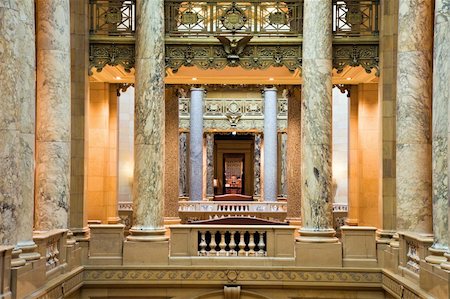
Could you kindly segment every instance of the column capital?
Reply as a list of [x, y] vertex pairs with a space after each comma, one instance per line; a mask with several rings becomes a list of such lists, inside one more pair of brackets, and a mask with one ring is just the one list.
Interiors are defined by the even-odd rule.
[[277, 87], [273, 85], [266, 85], [268, 86], [264, 86], [263, 90], [261, 91], [263, 94], [267, 91], [276, 91], [274, 92], [278, 91]]
[[190, 90], [192, 91], [190, 92], [195, 91], [204, 91], [202, 92], [206, 94], [207, 92], [204, 86], [192, 86]]

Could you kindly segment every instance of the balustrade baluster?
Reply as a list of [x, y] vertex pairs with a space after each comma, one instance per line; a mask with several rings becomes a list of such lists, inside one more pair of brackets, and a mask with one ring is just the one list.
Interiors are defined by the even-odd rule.
[[220, 241], [219, 245], [220, 249], [219, 254], [221, 256], [225, 256], [226, 254], [226, 249], [225, 251], [226, 246], [225, 237], [226, 231], [219, 231], [220, 235]]
[[199, 254], [201, 256], [205, 256], [207, 254], [206, 249], [207, 245], [206, 240], [206, 231], [204, 234], [201, 232], [199, 232], [200, 241], [199, 246], [200, 247]]
[[249, 249], [248, 254], [250, 256], [254, 256], [255, 254], [254, 248], [255, 248], [254, 236], [255, 232], [249, 231], [249, 241], [248, 245]]
[[245, 246], [244, 234], [245, 236], [245, 231], [239, 231], [240, 236], [240, 240], [238, 246], [239, 246], [239, 250], [238, 255], [240, 256], [244, 256], [246, 254], [245, 250], [246, 244]]
[[231, 231], [230, 234], [230, 241], [229, 245], [230, 251], [230, 255], [232, 256], [236, 255], [236, 248], [235, 235], [236, 231]]
[[210, 246], [211, 250], [210, 251], [210, 255], [216, 255], [219, 253], [216, 250], [217, 245], [216, 238], [216, 231], [211, 231], [211, 239]]
[[260, 256], [265, 256], [265, 252], [264, 247], [265, 247], [264, 236], [264, 232], [259, 232], [259, 239], [258, 246], [259, 250], [258, 252]]

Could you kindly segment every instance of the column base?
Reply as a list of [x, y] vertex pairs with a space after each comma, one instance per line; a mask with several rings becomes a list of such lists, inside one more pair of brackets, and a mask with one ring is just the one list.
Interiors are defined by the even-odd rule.
[[19, 244], [16, 246], [22, 250], [22, 251], [19, 255], [19, 257], [24, 259], [28, 262], [29, 261], [38, 260], [41, 256], [38, 252], [34, 252], [37, 247], [37, 245], [32, 241], [29, 242], [21, 244]]
[[358, 226], [358, 219], [354, 218], [356, 219], [352, 219], [348, 218], [346, 219], [345, 220], [345, 225], [350, 226]]
[[132, 227], [129, 231], [131, 235], [127, 236], [127, 241], [138, 242], [151, 242], [166, 241], [170, 238], [169, 237], [165, 235], [167, 230], [165, 228], [151, 229], [144, 229], [136, 227]]
[[425, 261], [431, 264], [439, 265], [443, 263], [447, 262], [447, 258], [443, 255], [448, 251], [447, 249], [443, 249], [430, 247], [428, 250], [430, 253], [430, 255], [425, 257]]
[[446, 271], [450, 271], [450, 252], [446, 252], [445, 254], [444, 252], [444, 257], [446, 257], [448, 261], [446, 261], [440, 264], [441, 269], [445, 270]]
[[70, 228], [70, 230], [73, 234], [75, 240], [78, 241], [84, 241], [89, 240], [89, 233], [90, 231], [88, 226], [81, 228]]
[[398, 250], [399, 246], [399, 234], [397, 233], [395, 233], [392, 238], [392, 242], [391, 240], [389, 244], [392, 248], [397, 248]]
[[26, 260], [25, 259], [20, 257], [20, 255], [22, 252], [22, 250], [21, 249], [16, 247], [12, 251], [11, 267], [14, 268], [20, 267], [25, 265], [26, 264]]
[[339, 240], [335, 235], [336, 233], [334, 229], [314, 230], [301, 228], [299, 231], [300, 235], [300, 236], [295, 239], [299, 242], [306, 243], [335, 243], [339, 241]]
[[120, 220], [121, 220], [120, 217], [116, 216], [114, 217], [108, 217], [107, 219], [107, 223], [110, 224], [119, 224]]
[[381, 230], [377, 230], [376, 234], [377, 236], [377, 243], [390, 244], [395, 233], [394, 231], [388, 230], [383, 230], [379, 229]]

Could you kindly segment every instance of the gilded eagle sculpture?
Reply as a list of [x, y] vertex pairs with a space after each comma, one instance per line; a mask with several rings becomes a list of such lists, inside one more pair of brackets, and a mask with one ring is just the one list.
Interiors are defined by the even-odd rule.
[[227, 55], [227, 58], [230, 62], [231, 66], [236, 65], [240, 57], [239, 55], [242, 54], [242, 53], [247, 45], [253, 37], [254, 36], [246, 36], [238, 40], [237, 41], [235, 37], [231, 40], [224, 36], [216, 36], [216, 38], [220, 41], [223, 46], [224, 50]]

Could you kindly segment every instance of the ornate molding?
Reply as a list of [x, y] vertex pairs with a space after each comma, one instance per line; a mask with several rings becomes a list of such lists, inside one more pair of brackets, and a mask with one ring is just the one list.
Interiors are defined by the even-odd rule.
[[134, 83], [119, 83], [117, 89], [117, 96], [120, 96], [121, 91], [122, 92], [126, 92], [128, 88], [132, 86], [133, 87], [134, 87]]
[[85, 282], [90, 282], [97, 283], [101, 281], [116, 284], [120, 281], [126, 283], [140, 281], [150, 283], [172, 283], [175, 281], [193, 282], [202, 280], [219, 283], [242, 283], [269, 282], [274, 285], [278, 284], [282, 285], [284, 282], [307, 283], [339, 284], [343, 283], [359, 285], [366, 285], [370, 284], [381, 285], [382, 279], [382, 272], [376, 272], [338, 271], [313, 271], [291, 270], [250, 270], [218, 269], [214, 270], [202, 269], [105, 269], [101, 270], [85, 269], [84, 276]]
[[379, 45], [333, 45], [333, 68], [337, 69], [338, 73], [342, 72], [344, 68], [348, 65], [354, 67], [358, 66], [362, 66], [367, 73], [371, 73], [372, 69], [376, 69], [376, 76], [379, 76]]
[[[250, 130], [263, 131], [263, 120], [264, 102], [262, 98], [227, 99], [225, 98], [204, 98], [204, 126], [205, 130], [229, 130], [233, 129], [242, 130]], [[278, 129], [281, 131], [287, 127], [287, 119], [288, 99], [284, 97], [280, 97], [277, 102], [278, 110], [277, 108]], [[190, 116], [189, 105], [190, 98], [179, 98], [180, 128], [188, 130], [190, 126], [189, 120]]]
[[[222, 69], [226, 67], [241, 67], [245, 69], [266, 69], [270, 67], [285, 67], [293, 72], [297, 69], [301, 69], [302, 61], [302, 45], [251, 45], [247, 46], [237, 55], [232, 55], [234, 59], [230, 59], [230, 53], [226, 52], [223, 45], [166, 45], [166, 67], [171, 68], [173, 72], [177, 72], [181, 66], [191, 67], [195, 66], [201, 69]], [[333, 68], [337, 69], [338, 73], [342, 72], [345, 66], [362, 66], [369, 74], [374, 68], [376, 71], [376, 75], [379, 76], [379, 46], [358, 44], [350, 45], [339, 45], [333, 45]], [[93, 67], [99, 72], [107, 65], [115, 66], [120, 65], [124, 67], [125, 71], [130, 72], [135, 63], [135, 51], [134, 44], [110, 44], [92, 43], [90, 46], [90, 54], [89, 59], [91, 76]]]
[[95, 44], [90, 43], [89, 68], [89, 75], [92, 75], [92, 69], [95, 68], [97, 72], [101, 72], [106, 65], [115, 66], [119, 65], [123, 66], [126, 72], [130, 72], [135, 65], [135, 44], [118, 44], [120, 45], [112, 44]]
[[230, 59], [230, 55], [222, 45], [166, 45], [166, 67], [170, 68], [176, 73], [181, 66], [191, 67], [189, 66], [196, 66], [202, 69], [222, 69], [227, 66], [231, 67], [235, 67], [239, 66], [245, 69], [266, 69], [271, 66], [278, 67], [286, 66], [292, 72], [301, 67], [301, 56], [302, 50], [301, 46], [260, 46], [262, 45], [247, 46], [241, 51], [239, 51], [239, 55], [233, 55], [233, 59]]

